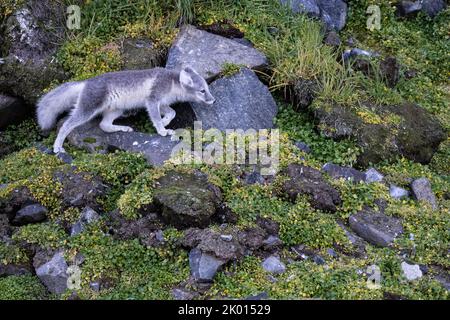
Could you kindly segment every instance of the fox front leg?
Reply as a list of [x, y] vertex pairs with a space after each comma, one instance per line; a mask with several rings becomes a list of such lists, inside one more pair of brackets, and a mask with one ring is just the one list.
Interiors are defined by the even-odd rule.
[[146, 108], [150, 118], [158, 134], [162, 136], [172, 135], [175, 133], [173, 130], [169, 130], [165, 129], [165, 126], [161, 117], [160, 109], [160, 105], [150, 101], [146, 103]]
[[175, 118], [176, 114], [175, 110], [168, 106], [163, 105], [160, 107], [161, 113], [165, 116], [162, 118], [163, 126], [165, 127], [170, 124], [171, 121]]

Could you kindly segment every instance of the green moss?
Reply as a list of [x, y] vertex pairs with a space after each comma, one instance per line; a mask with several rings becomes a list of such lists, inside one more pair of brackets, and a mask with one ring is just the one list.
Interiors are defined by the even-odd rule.
[[4, 278], [0, 278], [0, 300], [40, 300], [46, 298], [46, 290], [37, 277], [25, 275], [26, 276], [9, 276]]
[[118, 71], [120, 67], [120, 54], [118, 45], [111, 43], [109, 44], [95, 37], [78, 37], [65, 43], [58, 52], [58, 58], [65, 70], [72, 75], [72, 80], [84, 80], [107, 72]]
[[221, 72], [222, 76], [227, 77], [233, 76], [235, 74], [239, 73], [243, 66], [242, 65], [238, 65], [231, 63], [224, 63], [221, 68]]
[[59, 248], [64, 245], [67, 236], [64, 231], [61, 227], [54, 223], [42, 223], [38, 224], [32, 224], [26, 225], [20, 228], [18, 232], [13, 235], [13, 240], [18, 241], [24, 241], [31, 244], [36, 244], [44, 248]]
[[375, 201], [379, 199], [386, 201], [390, 199], [388, 187], [381, 183], [375, 183], [367, 184], [362, 182], [356, 184], [351, 181], [343, 179], [331, 179], [330, 182], [339, 192], [342, 200], [342, 204], [338, 210], [338, 214], [341, 218], [348, 219], [349, 215], [358, 211], [362, 210], [365, 206], [369, 206], [378, 210]]
[[8, 183], [25, 179], [33, 178], [38, 176], [49, 170], [53, 169], [63, 164], [58, 158], [43, 153], [34, 148], [27, 148], [29, 149], [24, 149], [16, 153], [9, 155], [0, 161], [0, 183]]
[[281, 217], [275, 214], [273, 218], [280, 223], [280, 238], [287, 246], [302, 244], [306, 245], [312, 248], [329, 248], [336, 244], [342, 246], [348, 245], [349, 243], [342, 228], [337, 224], [335, 218], [329, 214], [321, 212], [312, 208], [306, 198], [299, 197], [296, 204], [290, 209], [286, 217]]
[[277, 116], [276, 124], [294, 141], [301, 141], [309, 145], [312, 151], [312, 157], [322, 163], [331, 162], [343, 165], [351, 165], [355, 163], [360, 151], [353, 141], [349, 140], [345, 140], [337, 142], [323, 136], [317, 133], [310, 119], [306, 115], [295, 112], [290, 106], [282, 105]]
[[10, 245], [2, 242], [0, 242], [0, 264], [5, 264], [3, 265], [12, 264], [21, 264], [26, 263], [29, 261], [28, 257], [23, 249], [19, 247], [14, 245]]
[[391, 163], [383, 163], [378, 166], [380, 171], [386, 175], [385, 180], [390, 183], [405, 187], [409, 186], [413, 178], [414, 179], [424, 177], [429, 179], [434, 193], [436, 194], [438, 198], [442, 198], [449, 189], [450, 191], [450, 180], [448, 175], [440, 175], [432, 171], [428, 165], [423, 165], [404, 158], [400, 158]]
[[404, 230], [404, 234], [397, 242], [398, 247], [410, 253], [412, 259], [417, 262], [423, 264], [435, 264], [449, 267], [450, 256], [448, 250], [450, 243], [450, 236], [448, 231], [450, 227], [449, 208], [444, 208], [433, 211], [431, 207], [425, 204], [397, 202], [388, 206], [387, 214], [401, 217]]
[[[358, 0], [351, 3], [348, 22], [344, 32], [345, 36], [352, 36], [361, 41], [358, 46], [378, 51], [388, 55], [395, 55], [403, 67], [402, 71], [411, 70], [416, 70], [418, 75], [412, 79], [406, 79], [402, 78], [397, 86], [396, 90], [404, 99], [418, 103], [433, 113], [439, 116], [448, 130], [450, 123], [448, 98], [446, 94], [446, 85], [448, 76], [444, 70], [450, 69], [450, 62], [447, 55], [450, 49], [448, 38], [449, 27], [448, 20], [450, 13], [449, 9], [442, 12], [436, 17], [432, 19], [421, 13], [416, 18], [398, 19], [395, 15], [395, 9], [391, 1]], [[371, 4], [380, 5], [382, 14], [381, 31], [367, 32], [366, 25], [367, 18], [366, 9]]]
[[9, 152], [17, 151], [21, 149], [26, 148], [30, 146], [41, 139], [38, 126], [36, 122], [32, 119], [27, 119], [20, 123], [20, 124], [8, 126], [5, 130], [1, 132], [0, 137], [0, 146], [7, 146]]
[[[170, 246], [157, 249], [148, 248], [140, 244], [137, 240], [125, 241], [117, 241], [98, 230], [92, 229], [70, 239], [69, 246], [72, 251], [82, 253], [85, 259], [81, 268], [82, 274], [82, 289], [79, 293], [82, 298], [110, 299], [171, 299], [170, 289], [175, 285], [188, 277], [189, 273], [187, 254], [183, 251], [177, 250]], [[106, 289], [98, 294], [89, 289], [90, 281], [107, 280], [115, 286], [111, 289]]]
[[147, 205], [151, 204], [153, 200], [154, 182], [157, 178], [161, 177], [164, 173], [164, 169], [149, 169], [151, 170], [146, 170], [136, 177], [136, 179], [127, 187], [125, 191], [120, 197], [117, 202], [117, 205], [122, 215], [128, 219], [134, 219], [140, 216], [139, 210]]
[[444, 175], [449, 176], [450, 174], [450, 169], [448, 164], [450, 163], [450, 139], [446, 139], [448, 140], [442, 143], [441, 144], [439, 150], [436, 152], [431, 162], [430, 167], [433, 171], [441, 175]]

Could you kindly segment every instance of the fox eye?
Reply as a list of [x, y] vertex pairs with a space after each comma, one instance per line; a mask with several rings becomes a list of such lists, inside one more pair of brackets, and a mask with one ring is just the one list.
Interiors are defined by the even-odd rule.
[[201, 92], [200, 93], [204, 94], [207, 92], [205, 91], [207, 90], [203, 89], [199, 91]]

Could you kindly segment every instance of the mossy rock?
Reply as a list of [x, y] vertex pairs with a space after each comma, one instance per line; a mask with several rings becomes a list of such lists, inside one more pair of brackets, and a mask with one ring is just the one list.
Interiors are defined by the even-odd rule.
[[156, 182], [156, 189], [154, 193], [154, 198], [155, 202], [161, 209], [163, 219], [168, 223], [178, 228], [198, 227], [202, 228], [208, 226], [212, 217], [216, 212], [220, 205], [221, 193], [219, 189], [208, 182], [207, 176], [202, 173], [195, 171], [191, 174], [170, 171]]
[[[7, 57], [2, 65], [0, 63], [0, 91], [14, 96], [23, 98], [27, 104], [34, 105], [38, 99], [49, 86], [56, 81], [62, 82], [67, 79], [67, 76], [57, 62], [52, 61], [51, 57], [38, 64], [32, 61], [28, 61], [23, 63], [11, 57]], [[33, 108], [30, 108], [30, 116], [32, 113]]]
[[123, 62], [122, 70], [131, 70], [148, 69], [156, 67], [160, 67], [164, 65], [165, 55], [164, 51], [156, 47], [154, 43], [150, 39], [144, 38], [140, 38], [138, 39], [125, 39], [122, 43], [121, 54]]
[[417, 162], [424, 164], [429, 163], [440, 144], [446, 137], [444, 130], [437, 119], [423, 108], [411, 103], [406, 103], [399, 105], [376, 105], [366, 102], [354, 108], [328, 103], [322, 104], [315, 108], [314, 115], [318, 123], [318, 128], [321, 133], [336, 140], [347, 138], [354, 138], [363, 151], [358, 158], [358, 165], [365, 167], [372, 163], [377, 163], [383, 160], [388, 160], [400, 155]]

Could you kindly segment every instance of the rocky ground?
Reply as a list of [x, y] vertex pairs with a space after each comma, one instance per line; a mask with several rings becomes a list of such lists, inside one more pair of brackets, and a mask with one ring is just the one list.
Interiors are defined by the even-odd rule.
[[[449, 299], [450, 282], [450, 176], [449, 41], [449, 10], [444, 0], [407, 1], [337, 0], [249, 1], [168, 1], [160, 5], [145, 1], [76, 1], [82, 8], [81, 30], [66, 30], [64, 16], [66, 1], [5, 0], [0, 8], [0, 299]], [[97, 126], [96, 120], [77, 129], [66, 140], [67, 154], [55, 156], [50, 149], [57, 131], [44, 136], [34, 121], [34, 104], [43, 93], [68, 80], [83, 80], [108, 71], [162, 67], [175, 68], [187, 62], [209, 80], [211, 91], [218, 101], [213, 109], [194, 104], [179, 104], [172, 128], [192, 128], [194, 120], [202, 120], [203, 129], [280, 129], [280, 170], [275, 176], [261, 176], [259, 166], [206, 164], [179, 165], [169, 157], [176, 142], [157, 135], [143, 112], [118, 120], [132, 126], [136, 132], [105, 134]], [[380, 30], [367, 30], [368, 6], [378, 4], [381, 12]]]

